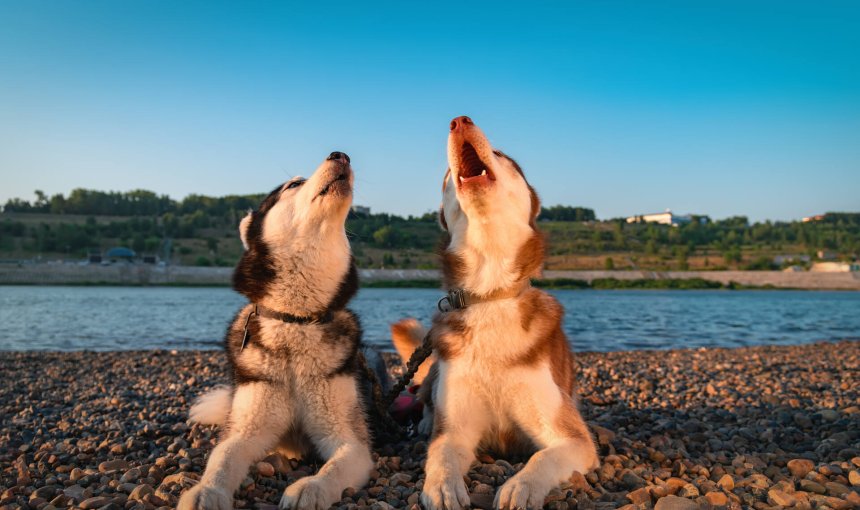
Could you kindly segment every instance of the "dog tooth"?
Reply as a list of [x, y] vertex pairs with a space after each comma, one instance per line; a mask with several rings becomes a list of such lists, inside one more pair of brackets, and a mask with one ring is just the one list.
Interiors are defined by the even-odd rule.
[[481, 176], [485, 176], [487, 174], [487, 170], [485, 169], [484, 169], [481, 174]]
[[465, 181], [464, 177], [463, 176], [459, 176], [460, 181], [461, 183]]

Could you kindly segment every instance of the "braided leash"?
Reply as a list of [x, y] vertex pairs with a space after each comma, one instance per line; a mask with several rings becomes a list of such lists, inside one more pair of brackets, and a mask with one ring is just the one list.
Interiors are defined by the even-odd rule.
[[373, 399], [380, 431], [387, 436], [396, 438], [404, 436], [406, 432], [404, 428], [394, 420], [389, 411], [390, 407], [414, 376], [420, 366], [432, 353], [432, 344], [429, 331], [425, 336], [421, 345], [412, 354], [406, 366], [406, 371], [396, 382], [387, 395], [383, 396], [382, 386], [375, 372], [368, 366], [366, 358], [361, 351], [357, 352], [360, 365], [365, 374], [371, 382], [373, 389]]
[[420, 366], [432, 353], [433, 349], [429, 330], [423, 340], [421, 345], [414, 351], [406, 365], [406, 371], [393, 386], [385, 400], [385, 408], [389, 407], [412, 379]]

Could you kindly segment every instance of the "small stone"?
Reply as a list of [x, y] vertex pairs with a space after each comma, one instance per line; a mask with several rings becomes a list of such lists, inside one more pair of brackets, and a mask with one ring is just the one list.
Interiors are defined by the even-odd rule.
[[717, 483], [718, 486], [727, 491], [732, 491], [735, 486], [734, 480], [732, 476], [727, 474], [721, 477]]
[[635, 505], [645, 504], [651, 502], [651, 496], [648, 487], [642, 487], [631, 492], [626, 495], [627, 499], [628, 499]]
[[726, 494], [720, 491], [713, 491], [706, 494], [705, 497], [710, 504], [714, 506], [723, 506], [727, 505], [728, 501]]
[[831, 409], [825, 409], [819, 412], [823, 419], [827, 421], [832, 422], [837, 421], [840, 417], [839, 412]]
[[99, 472], [103, 473], [120, 470], [124, 470], [128, 469], [128, 462], [122, 459], [114, 459], [116, 460], [106, 461], [101, 463], [98, 468]]
[[79, 485], [73, 485], [63, 489], [63, 494], [67, 497], [73, 500], [78, 501], [85, 499], [86, 493], [86, 489]]
[[38, 498], [31, 498], [28, 503], [28, 507], [35, 509], [42, 509], [47, 503], [47, 502], [44, 498], [40, 498], [36, 497]]
[[685, 498], [694, 498], [700, 496], [700, 492], [696, 486], [688, 483], [679, 490], [678, 495]]
[[185, 472], [180, 472], [166, 476], [162, 481], [161, 486], [166, 487], [172, 484], [179, 484], [185, 488], [195, 485], [197, 482], [197, 475]]
[[655, 499], [659, 499], [669, 494], [669, 490], [668, 486], [664, 484], [665, 485], [651, 486], [651, 494]]
[[261, 461], [256, 464], [256, 469], [259, 474], [264, 477], [272, 477], [275, 473], [275, 469], [273, 465], [265, 461]]
[[389, 486], [406, 486], [412, 479], [412, 474], [403, 472], [393, 474], [389, 478]]
[[797, 501], [795, 497], [785, 492], [778, 489], [772, 489], [768, 491], [768, 500], [771, 504], [780, 506], [785, 507], [793, 506]]
[[71, 499], [62, 494], [59, 494], [50, 501], [50, 504], [57, 508], [65, 507], [69, 506], [68, 504]]
[[154, 493], [154, 488], [147, 484], [141, 484], [131, 491], [129, 495], [128, 499], [138, 501], [144, 500], [145, 497]]
[[654, 507], [654, 510], [698, 510], [698, 504], [692, 500], [672, 495], [669, 495], [659, 499]]
[[818, 494], [826, 494], [826, 488], [822, 485], [814, 481], [806, 479], [802, 479], [804, 480], [800, 480], [800, 486], [803, 491], [810, 492]]
[[477, 494], [494, 494], [495, 491], [493, 487], [487, 484], [479, 483], [472, 489], [472, 493]]
[[37, 498], [43, 499], [47, 502], [54, 497], [56, 493], [56, 489], [51, 486], [45, 486], [37, 489], [33, 491], [30, 495], [30, 499], [31, 501]]
[[828, 494], [835, 497], [844, 497], [842, 496], [851, 490], [848, 487], [842, 484], [835, 482], [827, 482], [825, 485]]
[[624, 487], [631, 490], [646, 486], [645, 480], [631, 471], [627, 471], [621, 476], [621, 481]]
[[680, 478], [674, 477], [670, 477], [666, 482], [668, 489], [670, 494], [675, 494], [683, 487], [689, 482]]
[[493, 510], [494, 496], [490, 494], [471, 494], [470, 496], [471, 506], [478, 509], [483, 510]]
[[139, 467], [135, 467], [130, 469], [124, 473], [120, 480], [121, 483], [134, 482], [138, 480], [142, 477], [142, 473]]
[[84, 510], [95, 509], [105, 506], [111, 502], [107, 497], [99, 496], [97, 497], [93, 497], [85, 500], [80, 503], [79, 507]]
[[793, 459], [788, 462], [787, 466], [792, 475], [798, 478], [804, 478], [808, 473], [814, 469], [814, 464], [811, 460], [805, 459]]
[[860, 486], [860, 474], [857, 470], [853, 470], [849, 472], [848, 477], [849, 483], [854, 486]]

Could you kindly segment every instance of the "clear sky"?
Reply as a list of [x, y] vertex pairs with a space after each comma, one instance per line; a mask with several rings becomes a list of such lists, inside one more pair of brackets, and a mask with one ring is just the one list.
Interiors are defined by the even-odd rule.
[[180, 198], [190, 193], [216, 195], [261, 192], [296, 174], [308, 174], [331, 150], [347, 151], [357, 172], [356, 203], [399, 214], [419, 214], [438, 207], [449, 119], [469, 114], [497, 146], [518, 160], [545, 203], [590, 206], [603, 218], [671, 209], [723, 217], [740, 213], [754, 219], [792, 219], [829, 210], [860, 211], [860, 2], [794, 1], [562, 2], [303, 2], [301, 7], [284, 2], [0, 0], [0, 203], [13, 196], [31, 199], [33, 189], [66, 193], [76, 187], [110, 190], [148, 189]]

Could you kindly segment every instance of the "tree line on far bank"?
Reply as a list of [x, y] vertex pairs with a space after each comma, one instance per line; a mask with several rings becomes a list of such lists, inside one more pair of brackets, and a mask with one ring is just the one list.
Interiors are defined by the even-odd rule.
[[[40, 190], [35, 191], [36, 198], [32, 202], [18, 198], [8, 199], [3, 208], [3, 212], [30, 213], [69, 214], [91, 216], [159, 216], [169, 213], [180, 215], [199, 213], [209, 217], [233, 216], [236, 211], [246, 211], [259, 205], [266, 194], [234, 195], [215, 197], [192, 194], [179, 201], [173, 199], [166, 195], [159, 195], [149, 190], [135, 190], [124, 192], [90, 190], [76, 187], [67, 197], [62, 194], [56, 194], [50, 197]], [[594, 211], [588, 208], [557, 205], [542, 209], [539, 219], [553, 221], [592, 221], [596, 219]], [[417, 218], [422, 221], [428, 221], [428, 214]], [[430, 212], [429, 221], [435, 221], [435, 217]]]
[[[165, 248], [190, 257], [191, 263], [205, 259], [220, 265], [233, 265], [241, 251], [235, 229], [242, 216], [261, 201], [265, 194], [216, 197], [191, 195], [179, 201], [149, 191], [111, 192], [77, 189], [66, 196], [60, 194], [49, 197], [37, 190], [35, 200], [9, 199], [2, 210], [14, 214], [0, 222], [0, 259], [6, 254], [60, 253], [70, 256], [83, 256], [89, 251], [107, 248], [106, 243], [128, 245], [136, 251], [161, 254]], [[549, 237], [549, 255], [557, 257], [588, 255], [605, 256], [606, 268], [613, 268], [621, 259], [661, 260], [659, 267], [688, 268], [688, 259], [697, 254], [720, 256], [720, 266], [750, 269], [774, 269], [773, 254], [780, 253], [815, 259], [818, 251], [826, 250], [843, 259], [855, 259], [860, 251], [860, 213], [829, 213], [811, 222], [749, 222], [743, 215], [714, 221], [706, 218], [676, 227], [653, 224], [627, 224], [623, 218], [597, 221], [594, 211], [588, 208], [558, 205], [541, 209], [539, 224]], [[383, 214], [351, 214], [346, 226], [360, 264], [371, 268], [380, 265], [405, 267], [419, 259], [426, 265], [441, 236], [435, 213], [405, 217]], [[35, 218], [27, 221], [28, 213], [51, 214], [50, 222]]]

